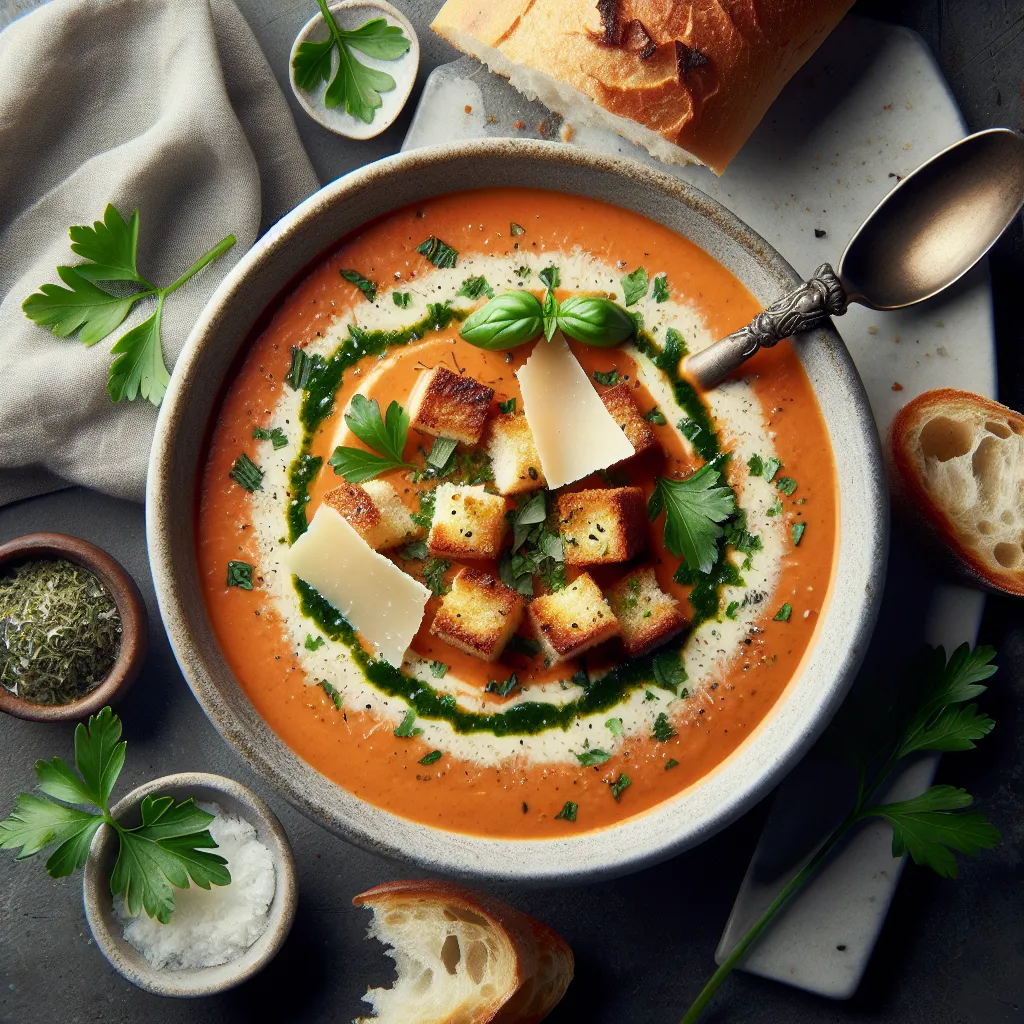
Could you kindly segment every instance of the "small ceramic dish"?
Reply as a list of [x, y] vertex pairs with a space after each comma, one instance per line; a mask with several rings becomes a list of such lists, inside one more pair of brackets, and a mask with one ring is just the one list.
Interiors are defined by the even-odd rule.
[[[360, 63], [390, 75], [396, 83], [394, 90], [381, 93], [382, 104], [369, 124], [352, 114], [347, 113], [344, 106], [326, 107], [325, 98], [328, 83], [321, 82], [314, 90], [308, 91], [299, 87], [295, 79], [294, 60], [299, 46], [305, 41], [320, 42], [328, 38], [328, 28], [321, 13], [317, 13], [304, 26], [295, 40], [289, 58], [289, 79], [293, 91], [306, 112], [322, 126], [335, 133], [349, 138], [361, 140], [373, 138], [385, 131], [397, 119], [410, 95], [418, 71], [420, 52], [418, 38], [412, 25], [402, 13], [384, 0], [344, 0], [330, 5], [329, 9], [341, 31], [354, 31], [372, 19], [383, 17], [389, 25], [400, 27], [411, 43], [409, 51], [397, 60], [379, 60], [356, 50], [353, 54]], [[332, 54], [332, 78], [337, 70], [339, 57], [336, 48]]]
[[192, 797], [201, 803], [215, 803], [226, 812], [240, 816], [254, 826], [259, 841], [268, 848], [275, 867], [276, 889], [269, 910], [269, 922], [265, 931], [244, 953], [222, 965], [188, 970], [156, 969], [123, 936], [123, 927], [115, 912], [109, 882], [117, 856], [116, 836], [110, 826], [103, 826], [94, 838], [85, 867], [83, 887], [85, 913], [93, 936], [101, 952], [119, 973], [138, 987], [156, 995], [188, 998], [207, 996], [233, 988], [257, 974], [279, 951], [290, 931], [295, 915], [297, 895], [296, 870], [291, 848], [283, 828], [269, 806], [248, 788], [228, 778], [204, 773], [182, 773], [159, 778], [132, 791], [112, 808], [112, 817], [129, 825], [138, 824], [140, 802], [149, 794], [171, 795], [177, 802]]
[[0, 711], [26, 720], [40, 722], [73, 721], [84, 719], [121, 699], [137, 677], [146, 653], [148, 615], [141, 595], [135, 582], [122, 566], [103, 550], [81, 539], [57, 533], [39, 533], [22, 536], [0, 546], [0, 575], [9, 567], [31, 560], [64, 558], [93, 572], [114, 598], [122, 623], [122, 638], [118, 656], [105, 680], [83, 698], [64, 705], [41, 705], [20, 698], [5, 687], [0, 685]]

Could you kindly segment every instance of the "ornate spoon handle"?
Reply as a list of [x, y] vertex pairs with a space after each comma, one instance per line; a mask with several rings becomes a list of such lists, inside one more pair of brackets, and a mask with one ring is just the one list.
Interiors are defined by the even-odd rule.
[[848, 298], [843, 286], [830, 264], [826, 263], [818, 267], [810, 279], [759, 313], [749, 325], [720, 340], [702, 351], [688, 357], [685, 366], [687, 372], [702, 389], [711, 389], [763, 347], [772, 347], [779, 341], [796, 333], [815, 328], [831, 316], [846, 313]]

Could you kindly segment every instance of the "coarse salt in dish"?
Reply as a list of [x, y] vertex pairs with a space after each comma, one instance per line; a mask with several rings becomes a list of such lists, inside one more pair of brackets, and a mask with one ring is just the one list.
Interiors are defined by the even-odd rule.
[[231, 884], [203, 889], [195, 885], [175, 892], [175, 908], [169, 924], [165, 925], [151, 918], [144, 912], [134, 919], [126, 913], [122, 898], [116, 897], [114, 903], [115, 914], [124, 926], [124, 938], [157, 969], [186, 970], [217, 966], [237, 958], [258, 940], [269, 924], [269, 909], [276, 891], [276, 875], [270, 851], [257, 838], [255, 828], [242, 817], [226, 813], [218, 804], [199, 804], [200, 808], [215, 816], [208, 829], [219, 847], [216, 852], [227, 860], [231, 876]]

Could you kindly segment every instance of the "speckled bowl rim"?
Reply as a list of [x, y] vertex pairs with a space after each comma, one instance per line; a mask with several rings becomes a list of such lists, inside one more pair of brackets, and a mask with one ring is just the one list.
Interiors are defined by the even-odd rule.
[[86, 917], [96, 944], [110, 964], [125, 978], [143, 990], [157, 995], [190, 998], [212, 995], [240, 985], [261, 971], [278, 952], [291, 930], [297, 906], [297, 886], [295, 862], [286, 833], [268, 804], [245, 786], [226, 777], [204, 773], [179, 773], [153, 780], [131, 791], [111, 808], [112, 817], [119, 820], [139, 805], [145, 796], [157, 793], [171, 795], [178, 801], [192, 796], [199, 802], [220, 804], [227, 812], [239, 814], [255, 827], [259, 841], [269, 848], [275, 867], [276, 887], [266, 930], [242, 955], [220, 966], [178, 971], [153, 968], [143, 956], [124, 939], [121, 925], [115, 916], [108, 875], [115, 856], [114, 831], [107, 825], [102, 826], [92, 842], [83, 877], [83, 898]]
[[800, 279], [790, 265], [764, 240], [713, 199], [678, 178], [631, 161], [592, 154], [559, 143], [490, 138], [416, 150], [369, 165], [326, 186], [285, 217], [245, 255], [213, 295], [180, 356], [158, 420], [148, 478], [147, 535], [158, 602], [175, 655], [190, 686], [221, 735], [300, 810], [336, 834], [368, 850], [452, 876], [542, 885], [602, 879], [640, 870], [706, 840], [764, 797], [808, 750], [838, 708], [866, 651], [881, 600], [888, 542], [888, 502], [879, 441], [864, 388], [842, 340], [831, 325], [803, 337], [797, 351], [816, 391], [836, 458], [840, 498], [839, 552], [830, 597], [813, 646], [774, 709], [735, 753], [695, 785], [650, 810], [605, 829], [553, 839], [497, 839], [445, 831], [402, 818], [364, 801], [327, 779], [299, 757], [270, 729], [234, 680], [217, 645], [198, 588], [192, 519], [202, 449], [187, 432], [191, 421], [211, 415], [211, 386], [219, 385], [241, 342], [217, 356], [216, 347], [255, 321], [280, 289], [316, 257], [312, 244], [318, 222], [343, 225], [335, 239], [388, 210], [428, 196], [488, 185], [532, 183], [567, 193], [593, 196], [644, 214], [689, 237], [739, 277], [759, 301], [766, 304]]

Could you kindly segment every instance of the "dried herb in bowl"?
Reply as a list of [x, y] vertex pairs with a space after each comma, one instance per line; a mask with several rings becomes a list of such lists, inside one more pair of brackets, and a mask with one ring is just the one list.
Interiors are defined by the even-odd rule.
[[12, 567], [0, 577], [0, 684], [23, 700], [42, 705], [64, 705], [83, 698], [105, 680], [118, 656], [122, 635], [122, 621], [114, 598], [94, 573], [68, 560], [58, 558], [31, 560]]

